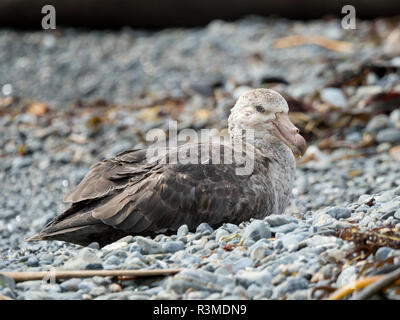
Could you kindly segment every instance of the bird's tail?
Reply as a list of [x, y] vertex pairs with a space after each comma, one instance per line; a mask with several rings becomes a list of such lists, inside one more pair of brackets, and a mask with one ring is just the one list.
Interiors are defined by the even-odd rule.
[[30, 237], [24, 239], [24, 241], [28, 242], [32, 242], [44, 240], [42, 236], [39, 234], [41, 233], [37, 234], [36, 234]]

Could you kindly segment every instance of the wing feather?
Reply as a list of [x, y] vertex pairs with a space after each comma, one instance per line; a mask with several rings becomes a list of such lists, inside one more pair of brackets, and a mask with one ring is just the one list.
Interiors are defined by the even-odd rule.
[[[41, 233], [45, 239], [46, 234], [55, 234], [64, 240], [69, 238], [67, 234], [62, 234], [62, 230], [74, 230], [73, 237], [77, 237], [79, 227], [88, 225], [99, 224], [99, 234], [87, 236], [92, 241], [97, 237], [101, 243], [105, 242], [100, 231], [107, 227], [107, 233], [117, 229], [125, 234], [151, 234], [176, 231], [182, 224], [187, 224], [191, 230], [195, 229], [200, 222], [207, 222], [211, 225], [217, 225], [226, 222], [238, 223], [251, 217], [255, 212], [265, 210], [259, 199], [260, 195], [255, 194], [249, 185], [249, 176], [236, 175], [236, 164], [166, 164], [156, 161], [150, 164], [145, 161], [145, 153], [142, 149], [122, 152], [113, 159], [103, 161], [92, 166], [89, 172], [75, 190], [66, 196], [65, 201], [73, 202], [71, 208], [60, 215], [47, 225]], [[79, 239], [71, 238], [71, 242], [79, 243]], [[89, 228], [85, 232], [91, 232], [97, 228]]]

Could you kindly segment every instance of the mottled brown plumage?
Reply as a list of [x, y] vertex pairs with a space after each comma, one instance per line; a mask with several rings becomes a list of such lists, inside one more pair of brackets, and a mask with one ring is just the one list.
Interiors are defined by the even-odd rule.
[[[244, 166], [232, 157], [234, 163], [228, 164], [211, 164], [211, 156], [200, 164], [171, 164], [163, 162], [160, 156], [149, 161], [146, 150], [131, 150], [118, 154], [115, 158], [96, 163], [78, 186], [65, 197], [64, 201], [71, 203], [71, 207], [46, 225], [40, 233], [28, 239], [29, 241], [44, 240], [62, 240], [84, 245], [96, 241], [102, 246], [126, 235], [153, 235], [161, 233], [174, 233], [182, 224], [187, 224], [190, 230], [194, 230], [201, 222], [206, 222], [213, 226], [218, 226], [225, 222], [239, 223], [252, 217], [261, 218], [270, 213], [282, 213], [288, 203], [295, 172], [295, 161], [287, 140], [276, 138], [277, 132], [271, 123], [273, 114], [287, 111], [284, 99], [272, 90], [260, 89], [250, 92], [239, 100], [233, 109], [230, 119], [230, 134], [234, 140], [238, 130], [249, 128], [247, 121], [250, 116], [258, 117], [259, 123], [255, 123], [256, 137], [251, 149], [254, 153], [254, 169], [250, 175], [238, 175], [235, 169]], [[210, 155], [239, 152], [230, 145], [200, 144], [196, 146], [211, 150]], [[172, 149], [162, 149], [169, 156], [191, 145], [185, 145]], [[267, 112], [259, 116], [260, 110], [251, 115], [249, 110], [261, 104]], [[258, 132], [265, 121], [265, 132]], [[300, 140], [302, 152], [305, 147]]]

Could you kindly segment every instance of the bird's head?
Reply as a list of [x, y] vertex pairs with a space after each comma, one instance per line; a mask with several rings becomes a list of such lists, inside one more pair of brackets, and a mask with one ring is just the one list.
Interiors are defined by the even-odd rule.
[[228, 121], [230, 133], [233, 134], [239, 130], [253, 130], [255, 137], [272, 143], [280, 141], [287, 145], [291, 149], [295, 156], [301, 156], [305, 153], [307, 146], [305, 139], [299, 134], [299, 130], [289, 119], [288, 114], [289, 108], [285, 99], [277, 92], [273, 90], [261, 88], [248, 91], [241, 95], [232, 109]]

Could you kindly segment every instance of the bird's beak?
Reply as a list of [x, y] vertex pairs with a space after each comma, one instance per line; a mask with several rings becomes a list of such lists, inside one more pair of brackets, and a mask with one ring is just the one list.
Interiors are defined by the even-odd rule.
[[296, 157], [304, 155], [307, 148], [306, 140], [299, 134], [299, 130], [289, 119], [288, 115], [283, 113], [276, 113], [276, 119], [272, 121], [275, 126], [277, 130], [277, 135], [292, 151]]

